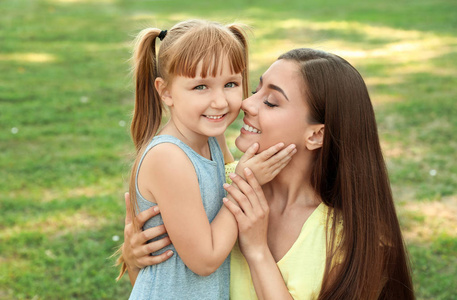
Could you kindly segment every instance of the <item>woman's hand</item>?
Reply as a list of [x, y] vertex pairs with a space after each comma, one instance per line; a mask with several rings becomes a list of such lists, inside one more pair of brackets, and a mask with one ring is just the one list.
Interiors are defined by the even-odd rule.
[[225, 198], [224, 199], [224, 204], [235, 217], [238, 224], [239, 234], [239, 245], [241, 251], [248, 261], [250, 257], [265, 253], [265, 251], [269, 251], [267, 241], [269, 211], [269, 207], [261, 187], [250, 169], [246, 168], [244, 172], [246, 180], [235, 174], [231, 174], [230, 176], [234, 184], [236, 184], [237, 188], [228, 184], [224, 184], [224, 187], [233, 198], [237, 202], [239, 206]]
[[290, 145], [284, 149], [284, 143], [279, 143], [265, 150], [260, 153], [256, 154], [259, 148], [259, 143], [255, 143], [249, 147], [245, 153], [240, 159], [236, 169], [237, 174], [244, 178], [243, 170], [247, 168], [251, 170], [260, 185], [266, 184], [274, 178], [290, 161], [293, 155], [297, 152], [295, 144]]
[[155, 206], [136, 215], [135, 222], [133, 222], [130, 213], [130, 200], [129, 193], [125, 193], [126, 214], [124, 232], [124, 243], [122, 247], [122, 252], [123, 258], [128, 270], [130, 279], [133, 285], [140, 270], [145, 267], [151, 265], [155, 265], [165, 261], [173, 255], [173, 251], [169, 250], [157, 256], [151, 256], [150, 254], [163, 248], [171, 243], [170, 239], [167, 236], [159, 240], [147, 243], [147, 241], [166, 233], [164, 225], [157, 226], [143, 231], [142, 228], [146, 221], [160, 213], [158, 206]]
[[247, 168], [244, 171], [247, 182], [239, 176], [235, 174], [231, 174], [231, 178], [238, 188], [225, 183], [224, 187], [227, 191], [239, 205], [238, 206], [224, 197], [224, 204], [236, 218], [239, 229], [239, 243], [240, 249], [246, 260], [249, 266], [252, 280], [258, 299], [293, 299], [289, 292], [284, 280], [268, 246], [267, 240], [269, 211], [269, 207], [262, 190], [259, 184], [251, 170]]

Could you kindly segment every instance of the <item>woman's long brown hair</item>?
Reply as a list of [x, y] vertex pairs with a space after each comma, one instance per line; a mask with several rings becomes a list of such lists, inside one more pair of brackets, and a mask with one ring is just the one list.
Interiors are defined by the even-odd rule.
[[[195, 77], [199, 63], [203, 63], [200, 77], [217, 76], [218, 65], [222, 62], [222, 58], [227, 57], [230, 63], [231, 73], [241, 73], [243, 78], [243, 95], [247, 98], [248, 90], [248, 47], [246, 35], [242, 25], [238, 24], [223, 25], [218, 23], [202, 20], [189, 20], [177, 24], [171, 28], [163, 39], [158, 54], [156, 50], [156, 41], [162, 30], [155, 28], [148, 28], [141, 31], [136, 39], [134, 56], [135, 104], [131, 127], [131, 134], [136, 150], [136, 159], [133, 165], [130, 178], [129, 190], [131, 207], [130, 213], [134, 222], [138, 207], [136, 197], [136, 176], [138, 167], [142, 154], [149, 143], [159, 130], [163, 115], [163, 107], [161, 99], [154, 85], [156, 78], [161, 77], [167, 85], [171, 84], [173, 76]], [[125, 272], [126, 266], [122, 254], [122, 246], [114, 255], [119, 254], [116, 265], [121, 265], [119, 280]]]
[[[339, 299], [399, 299], [406, 300], [415, 298], [413, 290], [408, 259], [395, 209], [386, 167], [380, 145], [373, 107], [365, 84], [358, 71], [345, 60], [336, 55], [317, 50], [304, 48], [291, 50], [278, 58], [298, 62], [304, 80], [307, 102], [310, 109], [310, 122], [325, 124], [323, 147], [316, 154], [316, 160], [313, 171], [313, 185], [325, 204], [333, 208], [327, 224], [329, 228], [327, 259], [322, 286], [318, 299], [334, 300]], [[336, 242], [336, 230], [339, 219], [343, 224], [341, 242]]]

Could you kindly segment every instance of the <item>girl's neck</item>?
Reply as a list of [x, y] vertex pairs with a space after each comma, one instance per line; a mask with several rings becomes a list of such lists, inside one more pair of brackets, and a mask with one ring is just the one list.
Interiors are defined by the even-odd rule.
[[179, 139], [190, 147], [196, 152], [200, 155], [208, 159], [211, 159], [211, 155], [209, 147], [208, 142], [209, 137], [207, 136], [199, 135], [194, 132], [184, 129], [179, 128], [171, 119], [163, 128], [159, 133], [161, 135], [170, 135], [175, 137]]

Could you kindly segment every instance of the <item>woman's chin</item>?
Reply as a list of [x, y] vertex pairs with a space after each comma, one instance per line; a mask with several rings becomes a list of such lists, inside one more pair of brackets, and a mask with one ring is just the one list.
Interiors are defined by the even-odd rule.
[[247, 149], [248, 149], [250, 145], [246, 139], [244, 139], [240, 136], [238, 136], [235, 140], [235, 144], [238, 149], [242, 152], [245, 153]]

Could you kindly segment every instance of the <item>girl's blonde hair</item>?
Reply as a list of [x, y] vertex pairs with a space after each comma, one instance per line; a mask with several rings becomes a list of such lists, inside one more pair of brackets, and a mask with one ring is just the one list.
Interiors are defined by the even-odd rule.
[[[135, 99], [135, 105], [131, 127], [131, 134], [136, 150], [136, 159], [132, 168], [129, 188], [131, 207], [130, 213], [133, 221], [137, 208], [135, 178], [140, 158], [146, 146], [158, 131], [162, 120], [163, 112], [163, 105], [160, 97], [154, 86], [155, 79], [159, 77], [163, 79], [166, 84], [170, 84], [174, 76], [196, 77], [197, 65], [202, 62], [201, 77], [216, 76], [222, 58], [228, 58], [232, 73], [241, 73], [243, 78], [243, 95], [247, 98], [248, 90], [248, 48], [246, 34], [242, 25], [236, 24], [224, 25], [214, 22], [202, 20], [189, 20], [177, 24], [170, 29], [162, 39], [158, 54], [156, 54], [156, 40], [163, 30], [155, 28], [148, 28], [141, 31], [136, 39], [134, 57]], [[120, 274], [117, 279], [121, 278], [127, 269], [122, 256], [122, 247], [116, 252], [120, 254], [117, 260], [117, 265], [121, 265]]]

